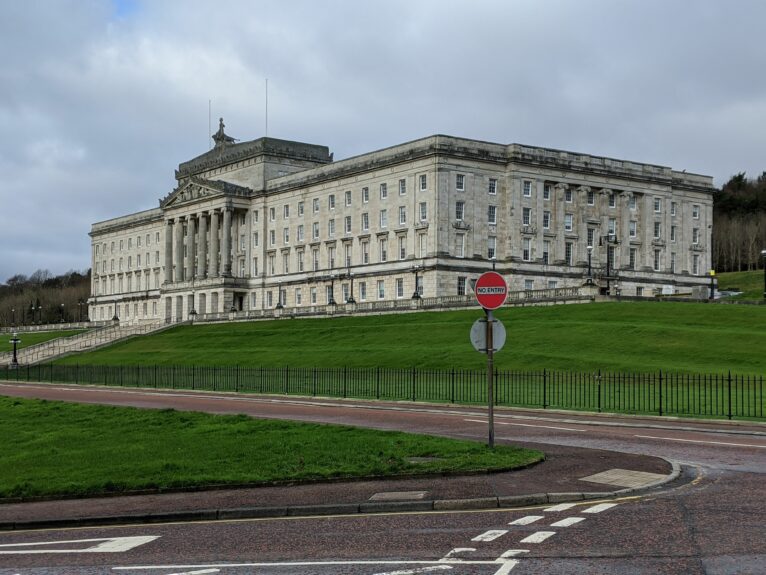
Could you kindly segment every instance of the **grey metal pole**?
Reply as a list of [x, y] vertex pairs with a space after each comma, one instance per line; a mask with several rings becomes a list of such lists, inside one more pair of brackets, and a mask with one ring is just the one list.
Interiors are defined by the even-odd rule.
[[493, 349], [494, 345], [493, 340], [493, 315], [491, 310], [485, 309], [486, 317], [486, 334], [487, 356], [487, 383], [488, 387], [487, 391], [488, 401], [488, 445], [491, 449], [494, 448], [494, 380]]

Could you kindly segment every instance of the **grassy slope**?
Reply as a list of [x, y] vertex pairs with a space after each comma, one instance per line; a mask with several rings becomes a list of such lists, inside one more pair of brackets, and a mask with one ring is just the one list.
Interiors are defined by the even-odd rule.
[[[0, 451], [4, 465], [0, 465], [0, 497], [46, 496], [66, 494], [95, 494], [141, 489], [253, 483], [425, 472], [450, 472], [489, 469], [509, 469], [538, 461], [543, 454], [510, 446], [499, 446], [493, 451], [479, 443], [426, 436], [336, 426], [253, 419], [245, 416], [221, 416], [193, 413], [72, 404], [0, 397], [0, 437], [4, 437]], [[438, 461], [409, 463], [407, 457], [438, 456]]]
[[[666, 370], [696, 372], [764, 373], [766, 362], [761, 352], [766, 346], [766, 307], [644, 302], [633, 302], [500, 309], [496, 316], [504, 322], [508, 336], [505, 348], [495, 356], [498, 369], [616, 370], [635, 371]], [[115, 365], [121, 364], [293, 366], [361, 366], [483, 369], [486, 357], [473, 350], [468, 337], [472, 322], [483, 314], [478, 310], [345, 318], [288, 320], [179, 327], [150, 337], [140, 338], [87, 354], [67, 357], [61, 363]]]
[[756, 271], [736, 272], [731, 272], [718, 274], [718, 289], [725, 290], [737, 289], [743, 292], [742, 295], [736, 296], [736, 299], [759, 300], [763, 299], [764, 287], [764, 275], [763, 270], [754, 270]]
[[[34, 332], [26, 333], [20, 333], [18, 336], [21, 341], [18, 345], [18, 349], [38, 344], [54, 339], [68, 337], [81, 333], [85, 330], [68, 330], [66, 331]], [[7, 352], [12, 351], [13, 347], [9, 341], [11, 336], [4, 337], [0, 341], [0, 352]]]

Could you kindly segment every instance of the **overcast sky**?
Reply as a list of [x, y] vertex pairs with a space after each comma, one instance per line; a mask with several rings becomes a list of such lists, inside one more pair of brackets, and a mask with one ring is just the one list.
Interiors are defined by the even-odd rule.
[[766, 169], [766, 44], [763, 38], [766, 1], [686, 0], [456, 1], [438, 0], [332, 1], [8, 0], [0, 3], [0, 280], [46, 268], [55, 273], [89, 268], [89, 229], [94, 222], [154, 207], [173, 188], [176, 165], [209, 150], [208, 103], [212, 101], [213, 130], [223, 115], [228, 135], [247, 141], [265, 133], [265, 84], [268, 77], [268, 135], [326, 145], [340, 159], [437, 133], [504, 143], [522, 143], [658, 164], [714, 176], [717, 187], [741, 170], [753, 178]]

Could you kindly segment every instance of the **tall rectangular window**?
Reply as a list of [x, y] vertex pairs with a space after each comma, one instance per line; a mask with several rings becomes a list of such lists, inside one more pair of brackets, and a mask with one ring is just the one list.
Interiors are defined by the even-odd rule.
[[368, 203], [369, 201], [369, 188], [367, 187], [363, 187], [362, 190], [362, 202], [364, 203]]
[[565, 213], [564, 223], [564, 227], [565, 231], [572, 231], [573, 229], [573, 214], [569, 213], [567, 213], [566, 215]]
[[406, 259], [406, 237], [402, 236], [398, 236], [398, 245], [399, 259], [402, 260]]
[[573, 200], [573, 194], [572, 190], [568, 189], [566, 190], [565, 191], [565, 202], [570, 204]]
[[654, 225], [654, 236], [653, 234], [654, 239], [659, 239], [661, 236], [661, 222], [655, 220]]
[[465, 235], [462, 233], [457, 233], [455, 236], [455, 256], [460, 258], [464, 257], [464, 247]]
[[657, 197], [653, 197], [654, 212], [656, 213], [660, 213], [661, 211], [661, 198]]
[[629, 269], [634, 270], [636, 269], [637, 252], [637, 248], [630, 248], [629, 253]]
[[387, 262], [387, 239], [383, 238], [379, 240], [379, 262]]
[[455, 205], [455, 219], [458, 221], [462, 221], [464, 217], [464, 210], [465, 202], [463, 201], [457, 201]]
[[369, 242], [367, 241], [363, 241], [362, 243], [361, 241], [362, 255], [362, 263], [364, 264], [368, 264], [369, 262]]
[[427, 251], [427, 234], [423, 233], [419, 234], [418, 233], [419, 251], [419, 257], [426, 257]]
[[289, 219], [290, 210], [290, 206], [286, 204], [286, 205], [283, 206], [283, 219]]
[[400, 179], [399, 182], [399, 195], [405, 195], [406, 193], [406, 179]]
[[345, 219], [345, 226], [344, 230], [346, 234], [350, 234], [352, 231], [352, 219], [350, 215], [349, 216], [345, 216], [344, 221]]
[[610, 208], [615, 208], [616, 206], [616, 194], [612, 192], [612, 193], [609, 194], [608, 199], [608, 204]]
[[381, 299], [385, 299], [385, 287], [384, 280], [377, 280], [377, 285], [378, 299], [383, 300]]
[[312, 237], [314, 240], [319, 239], [319, 223], [317, 222], [313, 222], [312, 227]]
[[344, 245], [344, 250], [345, 264], [347, 268], [351, 266], [352, 262], [352, 243], [348, 243]]
[[359, 292], [360, 300], [362, 301], [366, 301], [367, 297], [366, 282], [360, 282], [359, 285]]
[[297, 229], [297, 241], [299, 242], [303, 242], [305, 238], [304, 233], [304, 225], [300, 224]]
[[298, 272], [304, 272], [304, 250], [300, 250], [296, 252], [296, 253]]
[[314, 198], [312, 202], [312, 209], [314, 213], [318, 213], [319, 211], [319, 200], [318, 198]]
[[531, 242], [530, 238], [523, 238], [522, 243], [522, 257], [523, 261], [531, 261]]
[[275, 230], [270, 230], [269, 233], [269, 244], [270, 246], [274, 246], [276, 244], [275, 235]]
[[[677, 205], [675, 201], [671, 202], [671, 206], [670, 215], [672, 216], [676, 216], [677, 210]], [[659, 211], [656, 208], [655, 206], [655, 211]]]
[[549, 200], [551, 196], [552, 190], [553, 187], [551, 183], [545, 183], [543, 187], [543, 199], [545, 200]]
[[335, 195], [331, 193], [328, 197], [328, 209], [333, 210], [335, 209]]
[[459, 191], [464, 191], [465, 189], [465, 178], [464, 174], [456, 174], [456, 190]]
[[696, 204], [692, 206], [692, 215], [693, 219], [699, 219], [700, 215], [700, 206]]
[[692, 233], [692, 243], [696, 245], [697, 244], [699, 244], [700, 235], [699, 232], [699, 228], [693, 228]]
[[494, 205], [488, 205], [488, 222], [491, 226], [496, 224], [496, 206]]
[[543, 229], [550, 229], [551, 212], [547, 210], [543, 212]]
[[632, 194], [629, 198], [629, 209], [631, 210], [635, 210], [636, 208], [636, 197], [633, 195]]
[[608, 223], [608, 233], [611, 235], [616, 235], [617, 231], [617, 223], [615, 218], [609, 218]]
[[629, 238], [633, 238], [637, 237], [637, 221], [633, 220], [632, 219], [629, 223]]
[[386, 228], [387, 226], [387, 211], [388, 210], [384, 209], [380, 211], [379, 218], [380, 228]]
[[676, 255], [675, 253], [671, 253], [670, 262], [670, 272], [675, 274], [676, 270]]
[[273, 222], [276, 218], [275, 213], [275, 207], [270, 207], [269, 210], [269, 221]]
[[420, 191], [425, 191], [427, 188], [427, 174], [423, 174], [419, 176]]
[[284, 275], [289, 273], [289, 252], [287, 252], [282, 254], [282, 267]]
[[525, 207], [524, 206], [522, 213], [522, 225], [527, 226], [529, 226], [531, 222], [530, 223], [531, 217], [531, 208]]
[[549, 240], [544, 240], [543, 245], [542, 262], [544, 265], [548, 265], [550, 261], [550, 248], [551, 244]]
[[313, 248], [312, 251], [312, 270], [314, 271], [318, 271], [319, 269], [320, 262], [319, 261], [319, 249], [317, 248]]
[[675, 225], [671, 225], [670, 230], [670, 240], [671, 242], [675, 242], [676, 240], [676, 227]]
[[496, 195], [497, 191], [497, 180], [493, 178], [489, 178], [488, 189], [488, 193], [491, 195]]
[[352, 204], [352, 194], [350, 190], [345, 191], [345, 205], [347, 206], [351, 206]]
[[496, 256], [496, 236], [488, 236], [488, 251], [487, 255], [488, 259], [494, 259]]
[[382, 200], [387, 199], [387, 184], [385, 183], [381, 183], [379, 188], [380, 194], [380, 199]]
[[464, 276], [459, 276], [457, 279], [457, 295], [466, 295], [466, 277]]
[[366, 213], [362, 213], [361, 218], [361, 225], [362, 231], [368, 231], [369, 229], [369, 214], [365, 212]]
[[565, 262], [566, 264], [571, 266], [572, 265], [573, 255], [573, 243], [571, 242], [565, 242]]
[[661, 252], [657, 249], [658, 250], [654, 250], [654, 256], [653, 267], [654, 271], [660, 271], [660, 266], [661, 262], [660, 260], [661, 256]]
[[329, 268], [334, 268], [336, 264], [336, 248], [333, 246], [328, 246], [328, 264]]
[[406, 225], [406, 207], [404, 206], [400, 206], [399, 209], [399, 225], [401, 226]]
[[692, 264], [692, 271], [693, 275], [699, 275], [700, 271], [700, 257], [697, 253], [693, 255]]
[[[289, 228], [284, 228], [283, 231], [283, 242], [285, 245], [289, 244]], [[244, 237], [243, 235], [243, 239], [244, 241]]]
[[587, 246], [594, 246], [595, 236], [595, 229], [593, 228], [588, 228], [587, 231]]
[[522, 187], [523, 191], [523, 196], [526, 197], [531, 197], [532, 193], [532, 182], [524, 179]]
[[427, 203], [425, 202], [420, 202], [419, 205], [419, 219], [422, 223], [423, 222], [427, 220]]
[[400, 298], [404, 297], [404, 283], [403, 278], [396, 278], [396, 298]]
[[298, 216], [301, 217], [304, 215], [304, 202], [302, 201], [300, 202], [298, 202]]
[[595, 204], [595, 192], [591, 190], [590, 189], [587, 193], [587, 205], [592, 206]]

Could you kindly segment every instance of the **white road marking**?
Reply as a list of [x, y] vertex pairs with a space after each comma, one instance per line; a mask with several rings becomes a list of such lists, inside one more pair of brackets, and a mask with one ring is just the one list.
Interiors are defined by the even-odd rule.
[[576, 503], [563, 503], [544, 509], [544, 512], [555, 512], [564, 511], [576, 506]]
[[403, 570], [379, 573], [373, 575], [415, 575], [417, 574], [443, 570], [451, 570], [454, 568], [450, 566], [441, 565], [435, 566], [420, 568], [409, 570]]
[[[508, 425], [528, 427], [561, 430], [579, 432], [587, 432], [588, 430], [564, 427], [557, 426], [541, 425], [519, 423], [509, 422], [504, 422], [495, 420], [495, 425]], [[489, 423], [486, 421], [470, 419], [465, 419], [463, 420], [468, 422], [483, 423]]]
[[510, 525], [528, 525], [537, 521], [544, 518], [544, 516], [534, 515], [530, 515], [528, 516], [522, 517], [513, 521], [508, 524]]
[[205, 569], [203, 570], [199, 570], [183, 572], [168, 574], [169, 575], [202, 575], [215, 573], [219, 573], [221, 569]]
[[557, 532], [547, 531], [540, 531], [536, 532], [521, 540], [521, 543], [540, 543], [553, 536]]
[[488, 530], [488, 531], [471, 539], [471, 541], [483, 542], [487, 542], [492, 541], [504, 535], [509, 531], [505, 530]]
[[[0, 554], [22, 554], [71, 553], [83, 553], [124, 552], [157, 539], [160, 536], [136, 536], [132, 537], [126, 537], [91, 539], [26, 543], [6, 544], [0, 545]], [[92, 545], [78, 549], [28, 549], [26, 548], [53, 545], [87, 543], [94, 543], [101, 542], [96, 545]]]
[[447, 560], [366, 560], [299, 562], [249, 563], [230, 563], [215, 565], [141, 565], [112, 567], [113, 571], [159, 570], [176, 569], [196, 569], [210, 567], [230, 568], [275, 567], [321, 567], [346, 566], [393, 565], [434, 565], [438, 564], [471, 565], [497, 565], [497, 560], [463, 560], [459, 559]]
[[493, 575], [506, 575], [520, 562], [517, 560], [509, 560], [504, 563]]
[[553, 523], [549, 526], [554, 527], [567, 527], [581, 522], [586, 519], [582, 517], [569, 517]]
[[530, 550], [522, 549], [510, 549], [503, 553], [495, 562], [500, 562], [505, 559], [509, 557], [513, 557], [522, 553], [528, 553]]
[[671, 441], [717, 445], [734, 446], [738, 447], [757, 448], [766, 449], [766, 445], [743, 444], [726, 442], [697, 440], [676, 438], [639, 435], [634, 435], [634, 437], [670, 441]]
[[477, 550], [474, 548], [454, 548], [439, 560], [439, 562], [451, 562], [462, 561], [459, 559], [453, 556], [460, 553], [473, 552]]
[[611, 503], [603, 503], [588, 508], [582, 511], [585, 513], [591, 513], [589, 514], [598, 513], [610, 509], [618, 505], [617, 504]]

